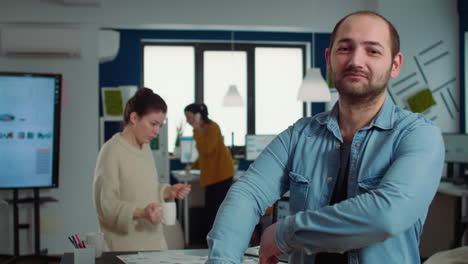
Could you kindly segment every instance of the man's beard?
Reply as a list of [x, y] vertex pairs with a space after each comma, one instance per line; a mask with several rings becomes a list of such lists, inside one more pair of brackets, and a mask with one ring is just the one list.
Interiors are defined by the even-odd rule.
[[380, 96], [385, 92], [390, 78], [391, 68], [381, 76], [377, 79], [377, 83], [373, 83], [370, 81], [372, 76], [368, 72], [354, 68], [350, 67], [343, 71], [343, 75], [349, 72], [359, 73], [365, 75], [369, 81], [369, 84], [365, 84], [359, 85], [362, 87], [355, 88], [353, 84], [350, 84], [349, 87], [345, 87], [348, 85], [344, 79], [345, 77], [338, 80], [334, 79], [334, 84], [339, 93], [340, 97], [341, 98], [353, 104], [361, 104], [370, 103]]

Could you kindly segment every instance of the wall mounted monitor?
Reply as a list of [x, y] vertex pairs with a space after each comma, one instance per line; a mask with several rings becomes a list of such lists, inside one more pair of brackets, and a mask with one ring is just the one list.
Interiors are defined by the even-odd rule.
[[57, 74], [22, 73], [0, 72], [0, 188], [31, 188], [58, 187], [59, 150], [60, 126], [60, 109], [62, 76]]

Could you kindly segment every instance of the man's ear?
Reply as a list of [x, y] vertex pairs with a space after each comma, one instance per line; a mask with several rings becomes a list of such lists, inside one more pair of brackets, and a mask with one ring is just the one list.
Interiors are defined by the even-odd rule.
[[403, 54], [400, 52], [398, 52], [393, 59], [392, 62], [391, 75], [390, 73], [391, 78], [394, 78], [398, 77], [399, 73], [401, 69], [401, 67], [403, 63]]
[[327, 72], [331, 72], [330, 61], [330, 49], [328, 48], [326, 48], [325, 53], [325, 57], [327, 65]]

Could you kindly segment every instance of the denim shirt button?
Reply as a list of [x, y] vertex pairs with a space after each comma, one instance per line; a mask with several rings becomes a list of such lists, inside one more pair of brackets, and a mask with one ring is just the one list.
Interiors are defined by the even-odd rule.
[[328, 177], [327, 180], [328, 183], [330, 183], [334, 180], [333, 179], [332, 177]]
[[355, 145], [356, 147], [360, 147], [360, 143], [356, 143]]
[[341, 144], [337, 143], [336, 146], [336, 148], [340, 148], [341, 146]]

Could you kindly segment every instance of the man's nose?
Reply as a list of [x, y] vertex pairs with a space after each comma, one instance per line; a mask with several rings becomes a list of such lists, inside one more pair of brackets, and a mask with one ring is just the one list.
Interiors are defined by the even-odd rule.
[[362, 68], [364, 67], [365, 57], [365, 51], [358, 49], [357, 49], [350, 53], [349, 65], [347, 66], [351, 66], [354, 68]]

